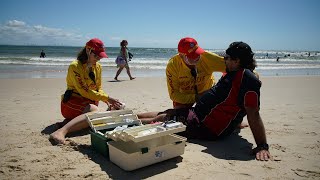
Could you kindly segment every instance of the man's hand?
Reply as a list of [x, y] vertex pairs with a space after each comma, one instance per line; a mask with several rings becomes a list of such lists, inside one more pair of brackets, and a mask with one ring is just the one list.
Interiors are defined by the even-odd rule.
[[256, 159], [260, 161], [268, 161], [269, 159], [272, 160], [273, 160], [273, 159], [269, 151], [267, 150], [262, 149], [258, 150], [259, 149], [255, 148], [254, 151], [256, 154]]

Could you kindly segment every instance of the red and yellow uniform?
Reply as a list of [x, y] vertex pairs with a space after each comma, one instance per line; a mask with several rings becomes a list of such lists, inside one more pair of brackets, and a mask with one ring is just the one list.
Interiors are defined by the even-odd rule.
[[95, 83], [89, 76], [89, 69], [86, 64], [82, 64], [79, 60], [74, 60], [70, 65], [68, 69], [68, 73], [66, 78], [67, 84], [67, 90], [72, 90], [73, 92], [71, 98], [66, 102], [61, 102], [61, 112], [63, 116], [67, 119], [72, 119], [77, 116], [83, 113], [84, 108], [89, 104], [93, 104], [98, 105], [98, 101], [102, 101], [106, 102], [108, 100], [108, 96], [103, 90], [101, 85], [102, 71], [100, 63], [97, 62], [96, 65], [92, 65], [92, 70], [95, 75]]
[[169, 61], [166, 69], [167, 85], [170, 98], [173, 102], [174, 106], [178, 104], [186, 105], [191, 107], [195, 102], [195, 95], [196, 97], [195, 88], [194, 88], [196, 84], [199, 95], [200, 94], [209, 89], [215, 84], [215, 80], [212, 72], [225, 72], [226, 67], [225, 66], [224, 58], [213, 53], [205, 51], [205, 52], [201, 54], [200, 59], [196, 66], [197, 74], [196, 81], [191, 73], [191, 69], [184, 63], [182, 58], [178, 54], [172, 57]]

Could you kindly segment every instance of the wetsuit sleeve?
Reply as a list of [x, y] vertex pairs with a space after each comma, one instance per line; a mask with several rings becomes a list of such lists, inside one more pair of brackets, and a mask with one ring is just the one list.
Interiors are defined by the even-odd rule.
[[[90, 89], [89, 87], [86, 83], [84, 77], [84, 72], [82, 72], [75, 66], [70, 66], [68, 70], [68, 77], [67, 75], [68, 81], [72, 82], [72, 83], [74, 87], [80, 95], [91, 100], [96, 101], [106, 101], [108, 100], [108, 96], [106, 93], [105, 94], [101, 88], [101, 68], [99, 78], [97, 78], [98, 85], [97, 90], [98, 88], [98, 91]], [[100, 72], [96, 73], [99, 74], [99, 73]]]
[[253, 72], [251, 78], [249, 78], [249, 80], [246, 85], [248, 88], [245, 94], [244, 95], [244, 106], [246, 107], [255, 108], [259, 108], [260, 104], [260, 92], [261, 82], [255, 77], [253, 76], [256, 76]]
[[259, 99], [258, 94], [254, 91], [248, 91], [245, 95], [245, 102], [244, 106], [247, 107], [255, 108], [259, 107]]
[[169, 95], [171, 100], [182, 104], [187, 104], [194, 103], [195, 101], [195, 94], [192, 94], [180, 93], [179, 88], [180, 88], [179, 85], [178, 70], [178, 65], [175, 65], [173, 61], [170, 60], [167, 66], [166, 70], [167, 86]]

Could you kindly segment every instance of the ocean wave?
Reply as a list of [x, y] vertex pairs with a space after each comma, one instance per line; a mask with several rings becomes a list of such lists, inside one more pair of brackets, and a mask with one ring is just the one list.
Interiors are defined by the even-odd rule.
[[[14, 71], [22, 69], [27, 69], [40, 71], [53, 69], [58, 71], [63, 70], [65, 71], [71, 62], [76, 58], [77, 54], [81, 48], [79, 47], [52, 47], [46, 46], [42, 47], [28, 46], [0, 46], [0, 72], [11, 70]], [[256, 70], [260, 70], [264, 73], [273, 72], [285, 72], [289, 71], [293, 74], [299, 74], [307, 72], [312, 74], [320, 72], [320, 53], [315, 51], [293, 51], [279, 50], [281, 51], [273, 50], [259, 50], [254, 51], [258, 66]], [[170, 58], [178, 52], [176, 48], [129, 48], [129, 51], [133, 53], [134, 55], [133, 59], [129, 63], [131, 69], [139, 71], [139, 70], [149, 72], [160, 70], [162, 73], [166, 68], [166, 66]], [[107, 47], [107, 53], [110, 58], [102, 59], [100, 61], [104, 69], [117, 71], [117, 67], [115, 63], [116, 58], [119, 53], [119, 47]], [[39, 54], [42, 48], [46, 51], [47, 58], [40, 58]], [[205, 49], [207, 50], [216, 53], [224, 52], [224, 49]], [[275, 60], [279, 57], [279, 63]]]

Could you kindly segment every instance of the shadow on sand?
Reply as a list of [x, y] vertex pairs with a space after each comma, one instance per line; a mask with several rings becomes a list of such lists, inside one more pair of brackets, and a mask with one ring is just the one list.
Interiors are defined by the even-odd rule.
[[[181, 156], [180, 156], [155, 164], [148, 166], [132, 171], [128, 172], [123, 170], [119, 167], [114, 164], [107, 158], [95, 151], [91, 145], [83, 144], [78, 144], [70, 140], [72, 142], [67, 145], [71, 147], [75, 150], [78, 151], [87, 156], [91, 160], [100, 166], [102, 171], [105, 171], [111, 179], [145, 179], [164, 172], [178, 167], [177, 164], [183, 161]], [[66, 123], [60, 122], [61, 123], [56, 123], [48, 126], [41, 131], [42, 134], [50, 135], [53, 132], [62, 127]], [[89, 134], [89, 128], [84, 130], [73, 133], [69, 133], [67, 137], [81, 136]]]
[[77, 145], [74, 149], [82, 153], [87, 156], [91, 160], [100, 166], [102, 171], [104, 171], [108, 174], [109, 178], [114, 179], [145, 179], [164, 172], [178, 167], [177, 164], [181, 162], [182, 162], [182, 157], [180, 156], [148, 166], [132, 171], [126, 171], [121, 169], [121, 168], [114, 164], [107, 158], [98, 153], [93, 149], [91, 145]]
[[232, 160], [247, 161], [255, 159], [255, 157], [252, 153], [252, 148], [253, 144], [248, 142], [248, 141], [238, 134], [240, 131], [233, 133], [229, 136], [220, 140], [214, 141], [191, 140], [188, 142], [192, 143], [207, 147], [208, 148], [202, 151], [203, 152], [209, 154], [210, 154], [214, 157], [219, 159]]
[[[107, 158], [103, 156], [94, 150], [91, 145], [73, 143], [75, 144], [71, 145], [73, 149], [82, 153], [87, 156], [91, 160], [100, 166], [102, 171], [105, 171], [111, 179], [145, 179], [178, 167], [177, 164], [181, 162], [183, 158], [181, 156], [148, 166], [132, 171], [128, 172], [123, 170], [114, 164]], [[233, 160], [247, 161], [255, 159], [255, 158], [251, 153], [253, 145], [239, 135], [240, 130], [221, 140], [215, 141], [192, 140], [188, 140], [189, 143], [199, 144], [208, 148], [202, 151], [203, 152], [209, 154], [218, 159]], [[41, 133], [46, 134], [50, 134], [63, 124], [56, 123], [46, 127]], [[81, 136], [89, 134], [89, 129], [85, 129], [85, 130], [74, 133], [68, 134], [68, 137]]]
[[109, 81], [106, 82], [118, 82], [127, 81], [125, 80], [111, 80]]
[[[70, 121], [68, 120], [64, 119], [66, 120], [61, 121], [63, 122], [58, 122], [50, 125], [43, 129], [41, 132], [43, 134], [49, 135], [55, 131], [62, 127]], [[70, 137], [81, 136], [89, 134], [89, 128], [73, 133], [69, 133], [66, 137]]]

